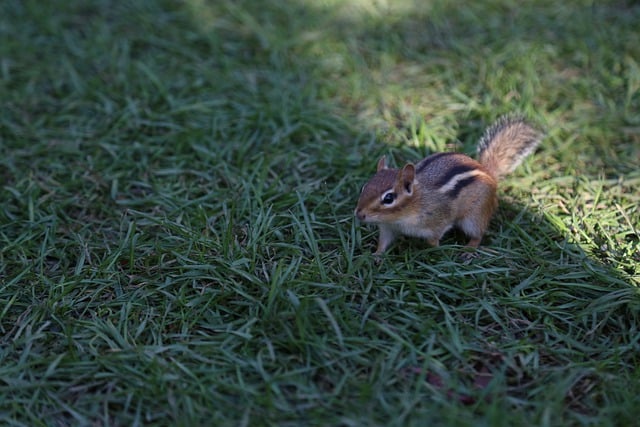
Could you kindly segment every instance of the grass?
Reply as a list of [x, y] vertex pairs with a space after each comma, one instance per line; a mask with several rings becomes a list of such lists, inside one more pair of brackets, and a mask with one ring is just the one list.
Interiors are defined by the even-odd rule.
[[[640, 391], [640, 234], [640, 64], [640, 7], [632, 2], [485, 1], [481, 2], [399, 0], [394, 2], [277, 0], [266, 3], [231, 0], [140, 1], [133, 4], [95, 0], [82, 2], [9, 0], [0, 5], [0, 418], [6, 425], [635, 425]], [[352, 221], [359, 187], [370, 177], [380, 154], [388, 154], [396, 165], [448, 148], [471, 153], [485, 126], [501, 114], [521, 111], [548, 131], [540, 151], [501, 186], [501, 204], [476, 262], [464, 266], [456, 261], [460, 240], [453, 236], [437, 249], [408, 238], [396, 244], [379, 266], [372, 261], [376, 232]]]

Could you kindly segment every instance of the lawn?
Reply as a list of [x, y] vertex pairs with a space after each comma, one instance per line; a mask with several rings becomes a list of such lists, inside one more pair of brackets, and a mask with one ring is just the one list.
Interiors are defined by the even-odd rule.
[[[135, 2], [6, 0], [0, 3], [0, 424], [20, 426], [77, 425], [381, 426], [638, 425], [640, 374], [640, 4], [631, 1], [385, 0], [142, 0]], [[538, 151], [500, 185], [500, 206], [474, 262], [463, 264], [458, 258], [464, 238], [454, 233], [435, 249], [416, 239], [401, 239], [377, 264], [373, 257], [378, 231], [353, 220], [358, 193], [383, 153], [396, 166], [442, 150], [472, 152], [484, 128], [503, 113], [522, 113], [547, 133]]]

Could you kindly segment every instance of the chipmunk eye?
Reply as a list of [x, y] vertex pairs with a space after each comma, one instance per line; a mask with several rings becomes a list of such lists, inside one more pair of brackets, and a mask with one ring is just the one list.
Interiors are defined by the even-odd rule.
[[396, 194], [392, 192], [385, 193], [382, 199], [382, 203], [386, 205], [392, 204], [395, 200], [396, 198]]

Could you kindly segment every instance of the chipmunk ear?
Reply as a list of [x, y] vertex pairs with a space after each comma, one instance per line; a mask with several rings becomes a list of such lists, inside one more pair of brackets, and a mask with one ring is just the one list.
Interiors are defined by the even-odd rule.
[[377, 164], [377, 170], [378, 172], [385, 169], [389, 169], [388, 168], [386, 161], [386, 157], [383, 155], [379, 160]]
[[415, 178], [415, 166], [411, 163], [407, 163], [403, 168], [398, 176], [399, 183], [406, 192], [410, 195], [413, 191], [413, 185]]

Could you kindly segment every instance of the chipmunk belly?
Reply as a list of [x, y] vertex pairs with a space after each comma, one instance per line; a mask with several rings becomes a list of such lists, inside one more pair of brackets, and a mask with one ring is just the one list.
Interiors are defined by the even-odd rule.
[[432, 228], [425, 227], [420, 216], [418, 215], [414, 215], [398, 220], [394, 224], [394, 228], [400, 233], [406, 236], [422, 238], [429, 240], [436, 237], [438, 233], [431, 229]]

